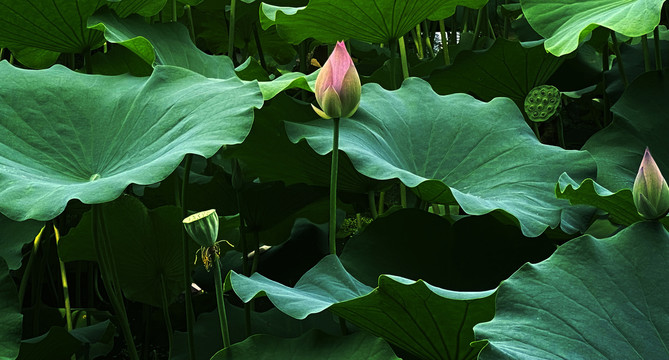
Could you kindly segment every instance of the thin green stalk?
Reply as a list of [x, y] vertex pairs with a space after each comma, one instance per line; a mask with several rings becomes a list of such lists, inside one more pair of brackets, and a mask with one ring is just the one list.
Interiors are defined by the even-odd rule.
[[336, 211], [337, 205], [336, 203], [338, 167], [339, 127], [340, 118], [333, 118], [333, 145], [331, 161], [330, 191], [329, 204], [329, 246], [330, 254], [337, 255], [336, 246]]
[[657, 70], [662, 70], [663, 67], [661, 55], [660, 41], [659, 26], [656, 26], [653, 32], [654, 36], [655, 57], [656, 69]]
[[29, 278], [34, 265], [34, 263], [41, 239], [46, 226], [45, 224], [39, 232], [35, 238], [33, 242], [33, 247], [27, 264], [26, 269], [22, 277], [18, 292], [19, 304], [23, 307], [23, 301], [28, 281]]
[[402, 208], [406, 208], [407, 206], [407, 191], [406, 186], [404, 183], [400, 183], [400, 204]]
[[251, 275], [257, 271], [259, 260], [259, 255], [260, 241], [259, 232], [256, 230], [254, 230], [254, 246], [255, 244], [254, 254], [251, 267]]
[[[67, 327], [68, 331], [73, 330], [73, 327], [70, 298], [69, 295], [67, 279], [65, 265], [63, 261], [59, 258], [59, 263], [61, 279], [62, 286], [64, 297], [64, 302], [66, 317]], [[60, 238], [59, 232], [55, 224], [52, 224], [55, 237], [56, 245], [58, 245]]]
[[566, 145], [564, 137], [564, 124], [562, 116], [558, 112], [557, 123], [557, 127], [558, 143], [561, 148], [566, 149]]
[[389, 43], [390, 55], [391, 78], [391, 84], [393, 89], [397, 89], [399, 87], [397, 83], [397, 59], [398, 49], [397, 51], [398, 45], [398, 40], [393, 40], [391, 39]]
[[449, 45], [456, 45], [457, 43], [457, 20], [455, 14], [451, 17], [451, 33], [449, 39]]
[[439, 25], [441, 38], [442, 46], [442, 52], [444, 57], [444, 61], [445, 65], [450, 65], [450, 58], [448, 44], [447, 40], [446, 35], [444, 20], [442, 19], [443, 20], [439, 20]]
[[169, 309], [169, 303], [167, 299], [167, 295], [166, 284], [165, 279], [163, 274], [161, 274], [161, 298], [163, 313], [165, 324], [166, 329], [168, 337], [168, 359], [171, 359], [171, 357], [173, 346], [173, 330], [170, 318]]
[[473, 42], [472, 49], [476, 49], [476, 47], [479, 37], [481, 30], [481, 26], [483, 21], [483, 16], [486, 8], [484, 7], [480, 9], [479, 8], [477, 18], [474, 31], [474, 38]]
[[221, 274], [221, 270], [220, 261], [216, 255], [216, 259], [214, 263], [214, 268], [215, 284], [217, 303], [220, 325], [224, 348], [228, 348], [230, 345], [230, 339], [227, 319], [224, 298], [223, 282]]
[[[184, 266], [184, 274], [183, 278], [186, 318], [187, 331], [188, 337], [189, 359], [192, 360], [196, 359], [195, 347], [194, 326], [195, 318], [192, 300], [191, 287], [191, 260], [189, 256], [188, 249], [189, 249], [188, 242], [189, 239], [183, 226], [182, 227], [182, 254], [183, 252], [182, 262]], [[190, 171], [192, 163], [192, 154], [187, 154], [185, 157], [184, 172], [182, 183], [180, 204], [182, 209], [182, 219], [187, 217], [187, 206], [186, 202], [187, 188], [189, 181]]]
[[417, 55], [419, 59], [423, 59], [425, 57], [423, 48], [421, 32], [420, 28], [420, 24], [419, 24], [413, 29], [412, 30], [412, 36], [416, 47], [417, 53]]
[[371, 189], [368, 193], [368, 198], [369, 206], [372, 218], [375, 219], [378, 217], [378, 213], [376, 207], [375, 196], [375, 192]]
[[613, 50], [617, 60], [616, 62], [618, 65], [619, 72], [621, 75], [623, 83], [625, 88], [627, 88], [629, 83], [625, 72], [624, 66], [620, 52], [619, 45], [617, 38], [615, 34], [615, 31], [611, 30], [611, 37], [613, 44]]
[[425, 48], [429, 51], [426, 51], [430, 54], [430, 58], [434, 58], [435, 54], [434, 53], [434, 49], [432, 48], [432, 44], [430, 40], [429, 31], [427, 24], [427, 20], [425, 20], [422, 24], [424, 32], [424, 34]]
[[258, 28], [261, 25], [257, 24], [253, 27], [253, 34], [257, 50], [260, 63], [262, 67], [265, 71], [269, 71], [268, 70], [266, 62], [260, 40]]
[[604, 111], [604, 127], [610, 123], [610, 118], [608, 102], [608, 96], [605, 90], [606, 89], [606, 77], [605, 75], [608, 70], [609, 72], [609, 62], [608, 41], [604, 46], [602, 50], [602, 84], [601, 88], [604, 89], [602, 92], [602, 100]]
[[408, 64], [405, 45], [404, 38], [400, 37], [398, 41], [400, 56], [401, 63], [402, 67], [402, 71], [403, 79], [407, 79], [409, 77]]
[[172, 0], [172, 15], [171, 22], [176, 22], [177, 20], [177, 9], [176, 5], [177, 1], [176, 0]]
[[490, 39], [491, 37], [493, 41], [496, 40], [496, 36], [494, 30], [494, 29], [490, 20], [490, 16], [489, 16], [486, 11], [486, 16], [487, 26], [489, 31]]
[[95, 203], [92, 207], [93, 219], [93, 232], [94, 242], [103, 281], [111, 302], [113, 308], [118, 318], [123, 336], [127, 346], [129, 355], [131, 360], [139, 360], [134, 341], [130, 328], [116, 271], [114, 258], [109, 242], [105, 225], [104, 216], [100, 205]]
[[187, 14], [188, 24], [189, 34], [193, 43], [196, 41], [194, 25], [192, 14], [191, 6], [189, 5], [185, 5], [184, 9], [185, 9], [186, 16]]
[[[508, 39], [508, 31], [510, 23], [508, 17], [504, 16], [503, 35], [503, 37], [504, 39]], [[509, 4], [509, 0], [505, 0], [505, 4]]]
[[85, 69], [87, 74], [92, 74], [93, 72], [92, 62], [91, 55], [91, 50], [89, 49], [85, 49], [83, 53], [84, 57], [84, 63]]
[[[464, 20], [462, 33], [464, 33], [468, 31], [470, 19], [470, 9], [466, 7], [463, 10], [463, 16]], [[455, 17], [455, 13], [453, 17], [454, 19]]]
[[234, 41], [235, 37], [236, 7], [236, 0], [231, 0], [230, 10], [230, 14], [229, 33], [228, 55], [232, 60], [236, 66], [234, 55]]
[[651, 70], [651, 63], [648, 44], [647, 35], [645, 34], [641, 36], [641, 42], [643, 51], [644, 63], [644, 71], [647, 72]]
[[381, 191], [380, 193], [379, 200], [378, 211], [378, 215], [382, 215], [384, 213], [385, 197], [385, 191]]
[[535, 134], [538, 140], [541, 142], [541, 138], [538, 125], [536, 122], [532, 122], [532, 127]]

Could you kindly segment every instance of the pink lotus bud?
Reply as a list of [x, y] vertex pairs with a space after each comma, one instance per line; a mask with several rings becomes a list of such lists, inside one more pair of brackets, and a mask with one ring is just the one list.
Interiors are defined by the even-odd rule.
[[665, 216], [669, 211], [669, 188], [656, 163], [650, 153], [648, 148], [646, 148], [643, 159], [639, 168], [633, 187], [633, 200], [639, 214], [646, 219], [654, 220]]
[[325, 64], [321, 69], [315, 84], [315, 93], [316, 99], [322, 110], [312, 105], [317, 114], [326, 119], [332, 118], [349, 117], [353, 115], [357, 109], [360, 101], [361, 91], [361, 85], [359, 76], [351, 58], [346, 49], [344, 42], [340, 41], [336, 45], [334, 50]]

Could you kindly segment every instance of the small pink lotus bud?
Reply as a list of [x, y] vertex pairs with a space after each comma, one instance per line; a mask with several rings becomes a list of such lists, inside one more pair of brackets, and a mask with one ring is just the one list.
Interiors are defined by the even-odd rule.
[[335, 48], [325, 64], [321, 69], [317, 77], [315, 85], [315, 93], [316, 99], [322, 110], [312, 105], [317, 114], [326, 119], [332, 118], [349, 117], [353, 115], [357, 109], [359, 105], [361, 93], [361, 85], [359, 76], [351, 58], [346, 49], [344, 42], [341, 41], [336, 44]]
[[647, 147], [633, 186], [633, 200], [639, 214], [646, 219], [653, 220], [663, 217], [669, 212], [669, 188], [656, 163], [650, 153]]

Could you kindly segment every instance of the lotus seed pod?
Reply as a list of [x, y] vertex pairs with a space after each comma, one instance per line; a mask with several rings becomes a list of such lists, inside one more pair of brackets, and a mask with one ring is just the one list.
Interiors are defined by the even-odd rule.
[[525, 111], [530, 120], [536, 122], [543, 122], [548, 120], [556, 114], [561, 105], [561, 93], [556, 87], [549, 85], [540, 85], [531, 90], [526, 97], [524, 105]]
[[219, 219], [215, 209], [199, 212], [189, 216], [183, 220], [184, 227], [193, 240], [197, 242], [200, 246], [208, 248], [214, 246], [218, 235], [219, 223]]

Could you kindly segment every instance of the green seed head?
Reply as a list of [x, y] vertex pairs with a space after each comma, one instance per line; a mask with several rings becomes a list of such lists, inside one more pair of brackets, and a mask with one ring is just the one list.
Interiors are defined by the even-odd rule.
[[548, 85], [541, 85], [532, 89], [526, 97], [524, 105], [526, 114], [531, 121], [538, 122], [543, 122], [548, 120], [554, 116], [560, 106], [560, 101], [561, 93], [556, 87]]

